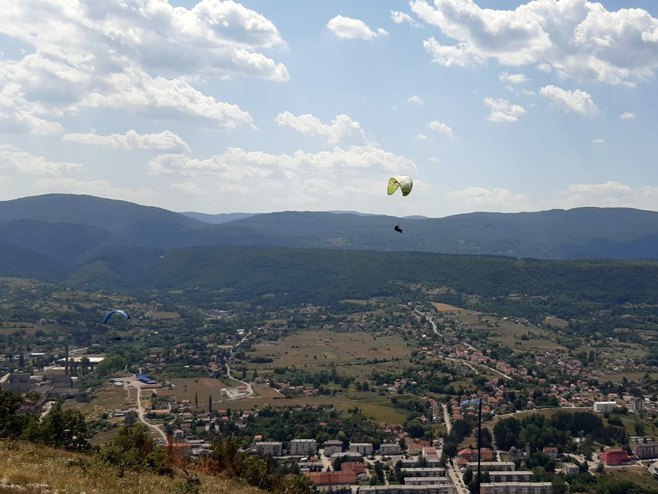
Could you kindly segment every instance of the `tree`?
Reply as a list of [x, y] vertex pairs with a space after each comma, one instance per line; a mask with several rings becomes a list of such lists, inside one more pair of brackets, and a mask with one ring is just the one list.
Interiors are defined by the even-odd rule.
[[25, 436], [30, 440], [51, 446], [66, 449], [72, 451], [80, 451], [82, 452], [91, 450], [91, 445], [89, 441], [90, 433], [86, 422], [82, 414], [76, 410], [62, 410], [61, 403], [56, 403], [51, 410], [44, 418], [41, 422], [34, 422], [25, 430]]
[[157, 446], [149, 434], [146, 426], [140, 423], [130, 427], [121, 428], [117, 437], [102, 447], [100, 451], [100, 456], [103, 461], [119, 468], [122, 473], [125, 469], [139, 470], [150, 469], [162, 474], [171, 474], [171, 460], [165, 448]]

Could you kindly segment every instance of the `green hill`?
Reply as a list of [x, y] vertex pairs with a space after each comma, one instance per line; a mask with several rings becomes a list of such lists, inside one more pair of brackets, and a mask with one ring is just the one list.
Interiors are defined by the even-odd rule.
[[[444, 254], [493, 255], [518, 258], [557, 259], [658, 259], [658, 213], [632, 209], [610, 208], [585, 208], [510, 214], [496, 213], [473, 213], [440, 218], [396, 218], [388, 216], [330, 212], [287, 212], [234, 216], [232, 220], [217, 224], [204, 222], [163, 209], [89, 196], [51, 194], [0, 202], [0, 275], [32, 277], [47, 280], [92, 279], [95, 273], [121, 279], [135, 272], [157, 281], [157, 274], [145, 272], [146, 267], [158, 265], [160, 256], [178, 249], [240, 247], [244, 249], [263, 248], [303, 248], [330, 251], [417, 252]], [[396, 259], [388, 256], [389, 268], [401, 264], [402, 256]], [[395, 233], [392, 227], [401, 224], [404, 234]], [[314, 254], [315, 261], [323, 264], [323, 255]]]

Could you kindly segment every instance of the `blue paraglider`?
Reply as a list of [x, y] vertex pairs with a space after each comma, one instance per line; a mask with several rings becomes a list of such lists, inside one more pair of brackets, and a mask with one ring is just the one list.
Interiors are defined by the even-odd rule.
[[127, 320], [131, 318], [130, 317], [128, 313], [123, 310], [111, 310], [106, 313], [106, 314], [103, 320], [104, 324], [108, 322], [114, 315], [119, 315], [123, 317]]

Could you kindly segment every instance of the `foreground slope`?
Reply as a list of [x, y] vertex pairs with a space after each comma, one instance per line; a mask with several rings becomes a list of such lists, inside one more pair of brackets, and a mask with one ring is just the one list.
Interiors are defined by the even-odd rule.
[[[22, 492], [30, 494], [61, 492], [73, 493], [84, 492], [102, 494], [156, 494], [182, 492], [193, 492], [185, 489], [185, 478], [182, 472], [173, 477], [161, 476], [148, 472], [128, 472], [119, 477], [118, 470], [101, 464], [89, 456], [17, 441], [2, 441], [0, 447], [0, 492]], [[263, 490], [257, 489], [231, 479], [201, 475], [200, 494], [266, 494]]]

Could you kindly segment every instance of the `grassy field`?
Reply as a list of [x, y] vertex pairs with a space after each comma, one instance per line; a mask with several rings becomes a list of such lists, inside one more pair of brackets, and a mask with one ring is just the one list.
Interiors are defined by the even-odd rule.
[[106, 385], [95, 391], [92, 398], [89, 402], [80, 402], [73, 400], [67, 400], [64, 404], [63, 409], [74, 409], [80, 411], [88, 421], [97, 420], [104, 414], [116, 410], [131, 408], [136, 407], [136, 397], [135, 389], [130, 397], [123, 388], [119, 388], [110, 385]]
[[180, 378], [171, 380], [174, 389], [167, 389], [157, 390], [158, 396], [174, 397], [178, 400], [189, 400], [193, 406], [196, 398], [200, 407], [206, 407], [211, 396], [214, 403], [220, 399], [220, 389], [224, 387], [237, 385], [236, 383], [228, 384], [221, 380], [207, 377], [205, 378]]
[[626, 480], [638, 484], [641, 488], [645, 489], [649, 492], [658, 492], [658, 483], [648, 472], [645, 467], [637, 466], [607, 468], [605, 470], [605, 474], [617, 479]]
[[[531, 325], [521, 323], [505, 318], [501, 318], [471, 310], [440, 303], [434, 303], [435, 308], [447, 319], [454, 321], [471, 330], [489, 334], [488, 340], [494, 343], [499, 343], [508, 347], [522, 349], [526, 351], [544, 351], [567, 350], [554, 340], [554, 332]], [[554, 320], [555, 325], [560, 325], [559, 320]], [[521, 340], [522, 336], [528, 339]]]
[[[101, 464], [92, 457], [20, 442], [2, 441], [0, 447], [0, 493], [44, 494], [58, 492], [62, 493], [129, 494], [153, 494], [187, 492], [183, 488], [185, 479], [180, 472], [172, 477], [155, 475], [147, 472], [137, 473], [128, 472], [121, 477], [117, 470]], [[200, 475], [200, 494], [263, 494], [266, 492], [229, 479]]]
[[[600, 381], [610, 381], [614, 383], [618, 383], [622, 382], [624, 377], [631, 381], [631, 382], [640, 379], [644, 376], [644, 372], [604, 372], [602, 376], [599, 377]], [[658, 378], [658, 373], [649, 373], [652, 379], [657, 380]]]
[[335, 332], [319, 330], [299, 331], [276, 343], [265, 343], [254, 346], [255, 351], [250, 353], [250, 357], [264, 357], [271, 358], [274, 362], [267, 364], [248, 364], [258, 369], [290, 366], [305, 367], [314, 370], [326, 368], [332, 364], [339, 365], [358, 363], [375, 359], [389, 360], [394, 358], [408, 359], [411, 354], [411, 350], [401, 336], [396, 335], [376, 337], [369, 333], [361, 332]]
[[299, 407], [319, 405], [331, 405], [340, 410], [344, 411], [357, 407], [363, 411], [365, 415], [374, 420], [394, 424], [402, 424], [407, 417], [404, 411], [393, 408], [387, 397], [383, 397], [369, 392], [352, 392], [333, 396], [321, 395], [304, 397], [284, 398], [250, 398], [228, 402], [223, 405], [227, 408], [244, 410], [262, 408], [268, 405], [276, 408], [289, 407]]

